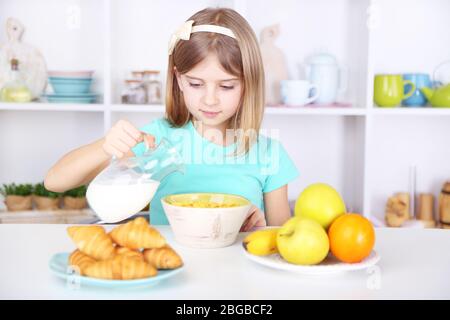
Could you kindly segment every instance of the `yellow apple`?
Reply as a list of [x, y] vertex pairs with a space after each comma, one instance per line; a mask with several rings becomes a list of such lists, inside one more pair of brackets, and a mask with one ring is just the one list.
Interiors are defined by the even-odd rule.
[[313, 219], [319, 223], [323, 227], [327, 229], [335, 219], [346, 212], [345, 204], [341, 196], [334, 188], [327, 184], [321, 183], [316, 183], [305, 188], [296, 201], [294, 212], [295, 212], [295, 216]]
[[287, 261], [294, 264], [303, 265], [314, 265], [319, 263], [325, 259], [329, 251], [329, 239], [326, 232], [320, 224], [313, 220], [304, 218], [292, 217], [281, 228], [277, 234], [277, 247], [281, 256]]

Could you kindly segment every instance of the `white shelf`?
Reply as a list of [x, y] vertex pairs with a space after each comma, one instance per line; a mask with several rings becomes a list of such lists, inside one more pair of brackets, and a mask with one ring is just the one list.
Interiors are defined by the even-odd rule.
[[374, 115], [393, 116], [406, 116], [410, 115], [417, 116], [450, 116], [450, 108], [426, 107], [417, 107], [419, 108], [405, 107], [383, 108], [374, 106], [372, 109], [369, 109], [369, 113]]
[[366, 115], [366, 110], [362, 108], [358, 108], [320, 107], [309, 106], [305, 107], [266, 107], [265, 114], [274, 115], [320, 115], [343, 116], [362, 116]]
[[58, 223], [64, 223], [73, 224], [88, 223], [96, 220], [96, 216], [91, 209], [73, 210], [59, 209], [57, 210], [38, 210], [18, 211], [12, 212], [10, 211], [0, 210], [0, 223], [18, 224], [21, 223], [43, 223], [47, 224]]
[[[302, 107], [265, 107], [265, 114], [270, 115], [335, 115], [364, 116], [366, 113], [364, 109], [360, 108], [334, 108]], [[110, 111], [121, 112], [138, 112], [161, 113], [165, 112], [165, 105], [141, 105], [119, 104], [115, 104], [110, 107]]]
[[[58, 111], [103, 112], [109, 111], [114, 112], [129, 112], [156, 113], [158, 114], [165, 113], [165, 105], [159, 105], [114, 104], [109, 106], [103, 104], [81, 104], [59, 103], [53, 103], [38, 102], [34, 103], [0, 103], [0, 110], [17, 111]], [[270, 115], [319, 115], [342, 116], [365, 116], [368, 110], [361, 108], [305, 107], [265, 107], [265, 114]]]
[[80, 104], [62, 103], [58, 103], [32, 102], [30, 103], [0, 103], [0, 110], [9, 111], [55, 111], [62, 112], [60, 111], [91, 112], [102, 112], [106, 110], [104, 104]]
[[163, 105], [152, 105], [148, 104], [144, 105], [128, 104], [112, 104], [109, 110], [111, 111], [118, 112], [134, 112], [155, 113], [165, 113], [165, 106]]
[[[450, 108], [427, 107], [419, 108], [400, 107], [388, 108], [382, 108], [378, 107], [368, 108], [322, 107], [307, 106], [305, 107], [265, 107], [265, 115], [300, 115], [349, 116], [369, 116], [373, 115], [394, 116], [406, 116], [410, 115], [427, 116], [450, 116]], [[154, 113], [161, 114], [165, 113], [165, 105], [155, 105], [115, 104], [109, 106], [99, 103], [89, 104], [55, 103], [35, 102], [29, 103], [0, 103], [0, 110], [9, 111], [40, 111], [93, 112], [131, 112]]]

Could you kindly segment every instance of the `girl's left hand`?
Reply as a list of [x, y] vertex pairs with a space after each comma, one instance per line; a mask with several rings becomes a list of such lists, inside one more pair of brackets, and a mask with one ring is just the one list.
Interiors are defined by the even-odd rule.
[[244, 222], [240, 230], [240, 232], [246, 232], [255, 227], [263, 227], [267, 226], [267, 224], [264, 213], [257, 207], [253, 205], [250, 210], [249, 212], [249, 216], [247, 218]]

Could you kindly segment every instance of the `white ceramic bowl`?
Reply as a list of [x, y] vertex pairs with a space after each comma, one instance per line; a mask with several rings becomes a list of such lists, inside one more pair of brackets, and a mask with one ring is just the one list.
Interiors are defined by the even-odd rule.
[[[251, 203], [243, 197], [235, 195], [214, 193], [192, 193], [188, 194], [169, 195], [161, 199], [162, 205], [174, 233], [175, 240], [183, 245], [196, 248], [218, 248], [232, 245], [235, 241], [242, 225], [249, 213], [251, 207]], [[203, 202], [223, 204], [237, 204], [237, 206], [225, 208], [201, 208], [181, 206], [178, 204], [183, 203], [196, 202]]]

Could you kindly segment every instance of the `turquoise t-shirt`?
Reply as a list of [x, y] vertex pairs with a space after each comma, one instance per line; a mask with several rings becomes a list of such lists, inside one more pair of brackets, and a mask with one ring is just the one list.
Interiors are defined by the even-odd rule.
[[[297, 178], [299, 172], [279, 141], [267, 137], [260, 134], [257, 141], [245, 156], [230, 156], [236, 148], [236, 143], [225, 147], [211, 142], [200, 135], [195, 128], [192, 121], [180, 128], [171, 127], [170, 123], [164, 118], [159, 118], [139, 129], [154, 136], [157, 145], [162, 137], [171, 142], [180, 153], [185, 164], [185, 173], [175, 172], [168, 175], [162, 181], [150, 204], [151, 223], [156, 225], [169, 224], [162, 207], [161, 199], [167, 195], [173, 194], [203, 192], [212, 192], [234, 194], [244, 197], [264, 212], [263, 194], [277, 189]], [[134, 154], [138, 156], [144, 153], [145, 147], [141, 142], [133, 148]]]

